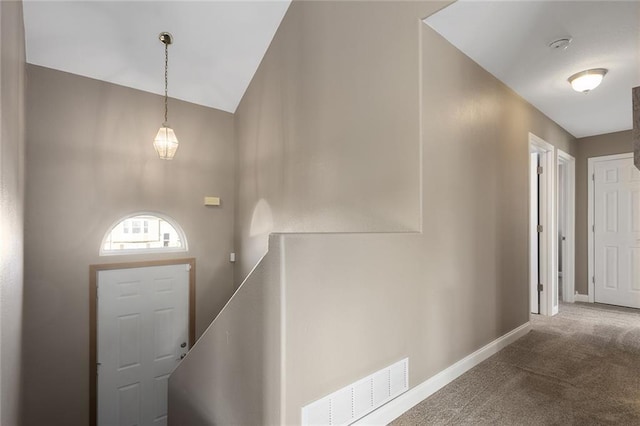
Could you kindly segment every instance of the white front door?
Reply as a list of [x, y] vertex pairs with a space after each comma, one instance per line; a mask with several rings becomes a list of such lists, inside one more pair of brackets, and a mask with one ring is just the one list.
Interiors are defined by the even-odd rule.
[[640, 173], [633, 164], [633, 159], [629, 157], [595, 162], [594, 168], [594, 254], [595, 302], [631, 307], [640, 308]]
[[98, 271], [97, 334], [98, 388], [98, 426], [132, 426], [167, 425], [167, 400], [168, 378], [188, 349], [189, 307], [189, 264], [173, 265]]

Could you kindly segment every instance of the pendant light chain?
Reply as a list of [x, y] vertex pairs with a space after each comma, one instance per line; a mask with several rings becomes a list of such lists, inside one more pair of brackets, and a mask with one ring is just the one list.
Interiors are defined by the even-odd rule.
[[164, 43], [165, 45], [165, 71], [164, 78], [165, 86], [165, 90], [164, 109], [165, 107], [164, 116], [164, 122], [167, 123], [168, 119], [168, 43]]

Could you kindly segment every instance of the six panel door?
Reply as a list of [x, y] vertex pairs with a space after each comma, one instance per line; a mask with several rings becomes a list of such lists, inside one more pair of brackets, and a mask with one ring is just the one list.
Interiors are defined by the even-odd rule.
[[98, 426], [158, 426], [167, 424], [167, 393], [169, 376], [188, 349], [189, 285], [189, 264], [98, 271], [97, 331], [98, 391]]
[[640, 172], [633, 164], [633, 158], [626, 158], [596, 162], [594, 168], [594, 242], [595, 302], [636, 308], [640, 308]]

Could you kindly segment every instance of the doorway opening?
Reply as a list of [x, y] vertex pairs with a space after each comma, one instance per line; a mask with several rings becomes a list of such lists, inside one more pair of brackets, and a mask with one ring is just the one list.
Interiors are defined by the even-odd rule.
[[566, 303], [573, 303], [575, 299], [575, 158], [558, 148], [557, 153], [557, 245], [557, 275], [558, 279], [557, 294], [557, 299]]
[[120, 424], [167, 425], [167, 386], [169, 376], [195, 342], [195, 258], [168, 260], [90, 265], [90, 377], [90, 426], [100, 426]]
[[558, 313], [558, 293], [557, 258], [556, 253], [557, 249], [555, 223], [556, 212], [555, 207], [555, 164], [554, 147], [542, 139], [529, 132], [529, 186], [530, 190], [529, 205], [529, 244], [530, 258], [529, 267], [530, 313], [552, 316]]

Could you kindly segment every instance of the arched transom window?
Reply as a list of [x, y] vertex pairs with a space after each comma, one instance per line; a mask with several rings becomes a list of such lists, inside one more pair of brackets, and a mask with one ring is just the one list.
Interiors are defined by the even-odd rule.
[[184, 233], [177, 223], [166, 216], [155, 213], [137, 213], [126, 217], [116, 222], [106, 234], [103, 239], [99, 255], [133, 254], [138, 253], [187, 251], [187, 242]]

